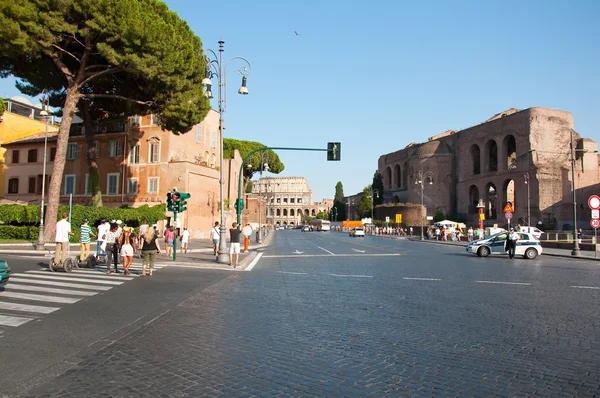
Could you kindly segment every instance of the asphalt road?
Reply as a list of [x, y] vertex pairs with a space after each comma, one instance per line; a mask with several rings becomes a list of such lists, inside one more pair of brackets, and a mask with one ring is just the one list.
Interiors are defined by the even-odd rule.
[[[138, 279], [14, 329], [19, 333], [5, 333], [0, 341], [10, 349], [0, 352], [0, 378], [3, 384], [20, 373], [9, 368], [26, 368], [33, 359], [55, 362], [50, 376], [43, 379], [29, 371], [27, 396], [139, 396], [318, 396], [533, 396], [592, 396], [600, 394], [600, 272], [595, 262], [541, 256], [534, 260], [501, 257], [479, 258], [458, 247], [376, 237], [352, 238], [340, 233], [305, 233], [295, 230], [276, 232], [272, 246], [265, 249], [251, 272], [227, 273], [166, 268], [156, 272], [168, 285]], [[60, 328], [76, 342], [95, 328], [103, 328], [77, 350], [51, 332]], [[153, 313], [122, 333], [116, 324], [136, 321], [140, 305], [154, 299]], [[5, 358], [22, 358], [24, 363], [5, 365]], [[197, 275], [202, 284], [191, 287], [190, 275]]]

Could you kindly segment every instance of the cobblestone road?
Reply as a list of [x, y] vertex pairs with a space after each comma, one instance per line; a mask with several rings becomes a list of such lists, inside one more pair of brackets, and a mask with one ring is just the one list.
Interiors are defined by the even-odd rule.
[[97, 397], [332, 396], [362, 397], [367, 396], [594, 396], [600, 393], [600, 299], [600, 273], [594, 264], [540, 256], [537, 260], [493, 258], [483, 259], [464, 253], [464, 248], [427, 245], [416, 242], [382, 240], [375, 237], [355, 240], [344, 235], [280, 231], [253, 271], [233, 274], [198, 293], [160, 317], [87, 357], [53, 380], [30, 391], [29, 397]]

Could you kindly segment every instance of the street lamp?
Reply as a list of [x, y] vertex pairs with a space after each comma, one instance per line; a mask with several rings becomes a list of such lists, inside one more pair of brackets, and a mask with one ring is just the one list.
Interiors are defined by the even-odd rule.
[[[256, 238], [257, 243], [262, 243], [261, 222], [261, 204], [262, 178], [262, 173], [264, 168], [267, 172], [269, 167], [267, 163], [263, 163], [263, 154], [261, 151], [261, 162], [259, 171], [260, 179], [259, 177], [258, 198], [258, 227], [257, 231]], [[248, 167], [252, 167], [249, 164]]]
[[45, 229], [44, 222], [45, 210], [44, 212], [45, 200], [45, 182], [46, 178], [47, 156], [48, 130], [48, 122], [50, 117], [48, 112], [49, 108], [48, 103], [48, 94], [46, 90], [42, 90], [42, 111], [40, 112], [40, 116], [45, 117], [45, 133], [44, 146], [43, 163], [42, 186], [41, 198], [40, 207], [40, 220], [38, 236], [38, 240], [36, 244], [36, 250], [44, 250], [45, 246], [44, 229]]
[[424, 226], [423, 218], [424, 198], [424, 185], [427, 180], [429, 185], [433, 185], [433, 181], [434, 173], [430, 172], [423, 173], [423, 171], [419, 169], [415, 183], [416, 184], [420, 185], [421, 195], [421, 218], [420, 216], [421, 225], [420, 240], [424, 240], [424, 232], [423, 234]]
[[348, 208], [347, 217], [348, 225], [348, 229], [350, 229], [350, 215], [351, 217], [350, 210], [352, 204], [353, 206], [353, 202], [350, 200], [347, 201]]
[[571, 157], [572, 197], [573, 197], [573, 216], [574, 220], [573, 227], [573, 249], [570, 255], [576, 256], [580, 256], [580, 250], [579, 243], [577, 235], [577, 213], [575, 177], [575, 152], [573, 136], [573, 131], [571, 128], [570, 135]]
[[[338, 212], [337, 206], [336, 208], [334, 205], [333, 210], [335, 210], [335, 219], [334, 217], [335, 222], [337, 222]], [[333, 214], [332, 215], [333, 217]]]
[[530, 181], [529, 174], [527, 171], [524, 175], [524, 182], [527, 186], [527, 217], [528, 231], [531, 232], [530, 208]]
[[232, 60], [240, 60], [246, 63], [248, 67], [244, 66], [232, 71], [242, 76], [242, 84], [237, 93], [247, 96], [248, 92], [246, 85], [247, 76], [251, 73], [251, 64], [244, 58], [236, 56], [231, 58], [223, 65], [224, 41], [219, 40], [219, 56], [212, 50], [207, 50], [215, 57], [211, 60], [207, 55], [206, 60], [206, 73], [205, 77], [202, 81], [202, 85], [206, 87], [204, 95], [209, 99], [213, 98], [211, 89], [212, 85], [211, 78], [216, 76], [218, 79], [218, 93], [220, 144], [220, 171], [219, 175], [220, 191], [220, 235], [222, 238], [220, 241], [217, 262], [225, 264], [229, 262], [229, 256], [227, 252], [226, 237], [225, 214], [224, 203], [225, 199], [224, 190], [224, 172], [223, 168], [224, 164], [223, 141], [224, 131], [224, 115], [226, 103], [227, 67]]
[[373, 224], [374, 214], [374, 193], [378, 194], [377, 195], [377, 198], [379, 198], [379, 193], [378, 189], [373, 189], [371, 186], [371, 197], [372, 201], [371, 212], [371, 224]]

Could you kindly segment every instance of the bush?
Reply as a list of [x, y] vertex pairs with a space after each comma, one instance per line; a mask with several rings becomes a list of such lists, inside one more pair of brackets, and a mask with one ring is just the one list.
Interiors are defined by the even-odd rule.
[[38, 226], [22, 226], [4, 225], [0, 225], [0, 239], [9, 240], [22, 240], [37, 241], [38, 237]]

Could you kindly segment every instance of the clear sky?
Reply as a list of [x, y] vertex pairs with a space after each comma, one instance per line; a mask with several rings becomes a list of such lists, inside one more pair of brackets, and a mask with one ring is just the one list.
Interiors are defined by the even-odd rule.
[[[419, 1], [377, 0], [363, 3], [337, 0], [275, 0], [200, 2], [196, 0], [167, 0], [167, 4], [189, 23], [206, 48], [217, 50], [220, 37], [225, 41], [225, 57], [242, 56], [251, 61], [252, 69], [248, 82], [249, 96], [238, 96], [239, 78], [233, 73], [228, 80], [228, 102], [225, 115], [225, 137], [257, 141], [269, 146], [325, 148], [328, 141], [342, 141], [342, 162], [327, 162], [323, 152], [278, 152], [286, 167], [281, 176], [305, 176], [316, 200], [333, 197], [336, 183], [341, 180], [346, 195], [357, 193], [371, 182], [380, 155], [401, 149], [410, 143], [426, 141], [428, 137], [450, 129], [462, 129], [481, 123], [493, 115], [512, 107], [522, 109], [537, 106], [566, 110], [573, 114], [576, 131], [600, 143], [598, 120], [600, 110], [600, 1], [510, 0], [501, 2], [426, 0]], [[0, 94], [6, 97], [18, 94], [12, 79], [0, 80]]]

